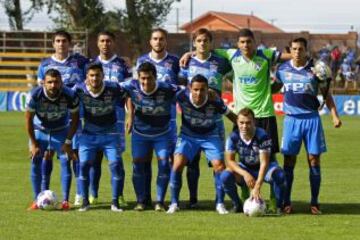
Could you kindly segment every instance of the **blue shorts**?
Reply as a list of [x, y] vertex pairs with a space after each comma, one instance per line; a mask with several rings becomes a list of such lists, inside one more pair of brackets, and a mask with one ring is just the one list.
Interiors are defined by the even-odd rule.
[[93, 162], [96, 157], [96, 153], [99, 151], [103, 151], [106, 157], [110, 161], [121, 161], [120, 140], [118, 133], [97, 134], [93, 134], [83, 133], [79, 137], [79, 158], [80, 162]]
[[224, 160], [224, 144], [220, 136], [211, 136], [199, 138], [200, 137], [192, 137], [182, 134], [178, 138], [176, 146], [175, 154], [181, 154], [185, 156], [188, 162], [191, 162], [199, 151], [203, 150], [205, 152], [206, 158], [209, 162], [216, 160]]
[[125, 151], [125, 109], [122, 107], [117, 106], [116, 108], [116, 112], [117, 120], [116, 125], [117, 133], [119, 133], [120, 143], [120, 151], [123, 152]]
[[318, 113], [308, 114], [293, 116], [286, 115], [284, 119], [283, 135], [282, 139], [281, 152], [286, 155], [297, 155], [300, 150], [302, 142], [303, 140], [307, 153], [314, 155], [318, 155], [327, 151], [326, 146], [323, 128], [320, 117]]
[[45, 151], [50, 150], [54, 151], [58, 154], [58, 159], [60, 155], [64, 154], [61, 150], [61, 148], [65, 141], [68, 132], [68, 128], [65, 128], [65, 129], [57, 131], [49, 132], [36, 129], [34, 130], [35, 138], [39, 144], [42, 155]]
[[157, 157], [157, 158], [161, 159], [166, 160], [168, 159], [171, 153], [171, 143], [172, 145], [171, 136], [171, 130], [166, 133], [159, 136], [154, 137], [150, 136], [145, 136], [135, 132], [136, 131], [132, 131], [132, 136], [131, 140], [132, 144], [132, 153], [133, 159], [137, 159], [141, 158], [143, 159], [148, 157], [150, 153], [154, 150]]
[[[277, 169], [280, 169], [280, 166], [279, 166], [277, 161], [271, 161], [270, 163], [269, 161], [269, 165], [264, 177], [264, 181], [268, 183], [271, 182], [272, 182], [272, 176], [273, 172]], [[239, 165], [241, 168], [245, 170], [249, 173], [256, 179], [257, 179], [259, 172], [259, 170], [252, 169], [248, 167], [242, 163], [240, 161]]]

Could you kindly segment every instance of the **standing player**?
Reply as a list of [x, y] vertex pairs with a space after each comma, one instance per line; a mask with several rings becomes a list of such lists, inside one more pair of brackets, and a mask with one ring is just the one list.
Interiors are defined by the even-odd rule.
[[[65, 86], [71, 88], [77, 83], [83, 82], [85, 78], [85, 68], [88, 63], [88, 59], [81, 55], [77, 54], [70, 54], [70, 50], [72, 39], [71, 35], [67, 32], [62, 30], [54, 33], [53, 36], [52, 42], [55, 53], [50, 57], [43, 60], [40, 64], [38, 70], [38, 82], [40, 86], [43, 82], [45, 77], [45, 72], [50, 69], [55, 69], [59, 71], [61, 75], [61, 78]], [[52, 170], [52, 157], [50, 157], [48, 161], [43, 161], [42, 166], [42, 174], [46, 177], [46, 181], [43, 182], [45, 190], [46, 188], [47, 190], [50, 183], [50, 177]], [[75, 205], [79, 205], [81, 200], [80, 193], [79, 183], [77, 180], [77, 188], [75, 200]], [[76, 179], [78, 178], [79, 170], [78, 165], [78, 161], [73, 161], [73, 167]], [[73, 149], [78, 149], [78, 138], [76, 133], [73, 140]], [[82, 130], [81, 129], [80, 122], [78, 131]]]
[[[97, 44], [100, 54], [93, 62], [102, 65], [104, 73], [104, 81], [108, 81], [120, 83], [130, 79], [132, 76], [131, 68], [128, 67], [124, 59], [118, 57], [115, 53], [115, 36], [112, 32], [104, 31], [97, 34]], [[102, 152], [98, 152], [96, 160], [90, 169], [90, 195], [89, 200], [91, 204], [96, 202], [98, 197], [98, 192], [99, 184], [101, 176], [101, 172]], [[121, 141], [120, 150], [122, 153], [125, 149], [125, 110], [123, 105], [119, 104], [116, 109], [117, 117], [117, 127], [120, 135]], [[126, 207], [127, 205], [122, 192], [120, 192], [119, 203], [120, 207]], [[130, 113], [133, 111], [131, 102], [127, 102], [127, 108]], [[122, 177], [125, 178], [124, 172], [122, 172]], [[132, 119], [129, 119], [129, 122], [132, 122]], [[133, 114], [129, 114], [130, 118]]]
[[[78, 111], [79, 100], [69, 88], [64, 87], [58, 70], [50, 69], [45, 72], [43, 85], [32, 90], [27, 104], [26, 115], [26, 128], [30, 139], [31, 163], [31, 178], [35, 199], [41, 190], [48, 190], [41, 183], [44, 179], [41, 170], [41, 165], [43, 161], [50, 161], [55, 150], [61, 165], [61, 179], [63, 198], [62, 209], [66, 210], [70, 207], [68, 202], [71, 183], [71, 174], [70, 159], [73, 155], [71, 144], [71, 140], [77, 128], [79, 117]], [[34, 201], [30, 209], [37, 209], [38, 207]], [[69, 128], [69, 111], [71, 114], [71, 124]]]
[[[186, 67], [181, 69], [180, 76], [188, 80], [189, 85], [191, 80], [195, 75], [200, 74], [208, 79], [209, 88], [213, 90], [221, 97], [223, 78], [225, 74], [231, 71], [231, 67], [227, 60], [211, 53], [212, 35], [210, 31], [204, 28], [201, 28], [193, 33], [193, 44], [196, 49], [195, 55], [191, 57]], [[195, 156], [193, 160], [188, 162], [187, 173], [187, 180], [189, 189], [190, 201], [189, 208], [194, 208], [197, 204], [197, 192], [200, 173], [199, 163], [200, 159], [200, 153]], [[222, 115], [219, 115], [219, 119], [215, 122], [217, 123], [219, 132], [223, 139], [225, 138], [225, 129]]]
[[216, 211], [220, 214], [227, 214], [224, 204], [223, 188], [220, 179], [220, 174], [225, 168], [223, 156], [224, 148], [223, 140], [219, 133], [216, 122], [219, 114], [224, 114], [236, 124], [236, 115], [228, 109], [220, 97], [217, 97], [213, 100], [208, 99], [208, 94], [209, 88], [207, 79], [201, 75], [197, 75], [192, 78], [189, 89], [181, 91], [177, 94], [177, 101], [180, 105], [182, 110], [182, 121], [181, 132], [177, 142], [174, 162], [172, 168], [170, 180], [171, 198], [171, 205], [166, 213], [172, 214], [179, 210], [179, 198], [182, 182], [182, 170], [187, 163], [192, 161], [197, 153], [201, 150], [205, 152], [207, 160], [212, 164], [214, 172], [214, 177], [216, 189]]
[[[278, 165], [276, 161], [270, 162], [271, 146], [271, 140], [263, 129], [255, 127], [255, 117], [253, 111], [247, 107], [239, 111], [237, 119], [237, 129], [234, 129], [226, 141], [226, 152], [225, 156], [228, 167], [221, 175], [221, 179], [226, 193], [230, 196], [234, 204], [233, 212], [242, 212], [242, 206], [241, 201], [237, 193], [237, 189], [235, 183], [242, 185], [246, 184], [251, 190], [251, 197], [258, 201], [261, 200], [260, 190], [264, 181], [270, 183], [273, 187], [276, 199], [277, 213], [280, 215], [283, 201], [285, 187], [286, 186], [284, 172]], [[236, 161], [236, 153], [239, 153], [239, 162]]]
[[[157, 76], [157, 81], [161, 82], [163, 81], [171, 84], [178, 85], [180, 84], [178, 80], [179, 68], [179, 58], [167, 52], [166, 48], [167, 46], [167, 31], [161, 28], [156, 28], [152, 30], [152, 31], [149, 43], [151, 47], [151, 52], [143, 55], [137, 59], [137, 69], [139, 65], [145, 62], [149, 62], [153, 64], [156, 68]], [[152, 151], [149, 154], [149, 160], [145, 164], [145, 185], [146, 196], [145, 205], [151, 205], [151, 189], [152, 169], [151, 165]], [[170, 158], [175, 148], [177, 136], [176, 113], [176, 104], [174, 103], [171, 110], [171, 133], [172, 137], [171, 142], [172, 142]]]
[[137, 68], [138, 80], [127, 81], [121, 85], [130, 97], [135, 109], [135, 114], [132, 132], [133, 179], [133, 183], [137, 199], [137, 204], [134, 209], [138, 211], [145, 211], [145, 204], [147, 200], [147, 193], [148, 183], [146, 166], [148, 166], [149, 156], [154, 150], [158, 160], [157, 195], [157, 202], [155, 206], [155, 211], [165, 211], [164, 200], [170, 176], [170, 164], [169, 159], [171, 152], [173, 134], [171, 126], [171, 109], [174, 104], [176, 93], [179, 88], [164, 81], [157, 81], [155, 66], [148, 62], [144, 62]]
[[124, 102], [125, 94], [118, 83], [106, 81], [103, 81], [104, 76], [101, 64], [91, 64], [88, 68], [85, 83], [77, 84], [74, 88], [79, 97], [84, 113], [84, 126], [79, 141], [80, 174], [79, 178], [83, 200], [82, 206], [78, 211], [87, 211], [89, 208], [89, 170], [91, 165], [95, 160], [97, 152], [103, 151], [108, 160], [111, 174], [112, 198], [111, 211], [120, 212], [124, 210], [119, 205], [118, 197], [123, 190], [124, 183], [123, 166], [120, 148], [121, 142], [116, 123], [116, 109], [119, 101]]
[[313, 72], [313, 65], [312, 61], [307, 59], [307, 41], [303, 38], [296, 38], [291, 43], [291, 53], [292, 59], [279, 66], [276, 75], [277, 81], [280, 85], [279, 88], [284, 85], [284, 111], [286, 115], [284, 121], [284, 126], [281, 151], [284, 155], [284, 167], [287, 183], [287, 187], [284, 202], [284, 213], [292, 213], [291, 198], [290, 199], [293, 180], [293, 172], [296, 161], [296, 157], [299, 153], [302, 141], [304, 142], [307, 153], [307, 158], [309, 165], [309, 175], [311, 191], [311, 201], [310, 205], [311, 213], [316, 215], [321, 213], [319, 206], [318, 199], [321, 179], [320, 162], [320, 155], [326, 151], [326, 147], [324, 135], [320, 117], [318, 112], [319, 104], [317, 97], [319, 89], [327, 98], [324, 100], [331, 113], [333, 121], [334, 127], [339, 128], [341, 124], [332, 96], [328, 93], [323, 92], [328, 90], [326, 86], [327, 81], [319, 74]]

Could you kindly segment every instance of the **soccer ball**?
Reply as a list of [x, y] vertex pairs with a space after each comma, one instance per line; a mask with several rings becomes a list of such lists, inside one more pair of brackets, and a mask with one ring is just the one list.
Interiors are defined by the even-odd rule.
[[263, 216], [265, 214], [266, 208], [266, 204], [264, 200], [260, 199], [257, 201], [251, 197], [244, 202], [243, 211], [246, 216], [255, 217]]
[[332, 72], [329, 66], [324, 62], [319, 60], [314, 65], [313, 72], [317, 77], [320, 81], [325, 81], [330, 78], [332, 78]]
[[56, 194], [53, 191], [49, 190], [44, 190], [46, 191], [42, 191], [37, 197], [37, 201], [36, 202], [37, 206], [41, 209], [48, 210], [52, 210], [57, 208], [58, 202]]

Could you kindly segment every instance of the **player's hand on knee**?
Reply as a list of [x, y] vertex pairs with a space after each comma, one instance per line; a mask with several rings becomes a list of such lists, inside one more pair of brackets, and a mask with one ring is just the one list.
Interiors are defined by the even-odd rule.
[[62, 145], [62, 151], [67, 154], [68, 158], [69, 159], [74, 160], [78, 160], [76, 155], [72, 149], [72, 148], [71, 144], [68, 144], [66, 143]]

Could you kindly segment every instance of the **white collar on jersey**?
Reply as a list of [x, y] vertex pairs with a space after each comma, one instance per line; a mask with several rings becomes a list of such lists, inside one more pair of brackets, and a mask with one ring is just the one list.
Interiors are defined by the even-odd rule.
[[240, 132], [239, 134], [241, 139], [246, 145], [250, 145], [250, 144], [252, 141], [254, 137], [253, 135], [250, 139], [251, 140], [246, 140], [242, 134]]
[[59, 63], [65, 63], [67, 60], [71, 55], [70, 52], [67, 57], [65, 59], [61, 60], [60, 60], [55, 57], [55, 55], [52, 55], [51, 58], [55, 61]]
[[210, 53], [209, 56], [205, 59], [204, 60], [200, 59], [197, 57], [195, 56], [197, 55], [195, 55], [191, 57], [201, 63], [204, 63], [210, 59], [212, 55], [210, 51]]
[[103, 81], [102, 87], [100, 91], [97, 93], [96, 94], [91, 91], [88, 85], [86, 85], [86, 88], [91, 96], [95, 98], [96, 98], [102, 94], [105, 88], [105, 82]]
[[103, 64], [107, 64], [112, 61], [117, 57], [117, 54], [115, 54], [108, 60], [106, 60], [102, 59], [100, 55], [98, 57], [99, 61]]
[[57, 100], [59, 97], [61, 93], [61, 88], [59, 94], [54, 98], [49, 97], [45, 88], [44, 86], [43, 88], [44, 94], [47, 99], [53, 102]]
[[190, 91], [189, 98], [190, 96], [190, 101], [193, 106], [198, 109], [204, 106], [208, 101], [208, 94], [206, 97], [204, 102], [200, 105], [195, 104], [193, 101], [192, 95]]
[[148, 93], [144, 91], [142, 86], [141, 85], [140, 83], [140, 88], [141, 92], [148, 96], [152, 94], [157, 91], [158, 87], [158, 83], [156, 80], [155, 84], [156, 82], [154, 90], [152, 92]]
[[298, 71], [300, 71], [306, 67], [309, 63], [309, 61], [306, 62], [305, 65], [304, 65], [300, 67], [295, 67], [292, 59], [291, 58], [290, 63], [291, 67], [297, 70]]
[[151, 52], [148, 54], [149, 58], [154, 61], [154, 62], [159, 63], [165, 59], [168, 55], [168, 53], [166, 50], [165, 55], [162, 59], [158, 59], [160, 60], [154, 58], [151, 56]]

